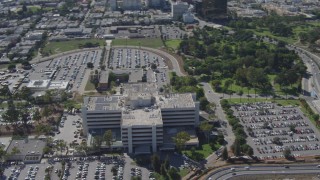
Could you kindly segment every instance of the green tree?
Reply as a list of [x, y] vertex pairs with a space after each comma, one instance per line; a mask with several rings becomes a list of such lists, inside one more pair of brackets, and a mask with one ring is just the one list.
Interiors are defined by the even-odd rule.
[[94, 66], [94, 65], [92, 62], [88, 62], [87, 64], [87, 68], [88, 68], [92, 69]]
[[185, 146], [186, 142], [190, 140], [190, 136], [186, 131], [182, 131], [178, 133], [177, 134], [174, 138], [173, 136], [173, 141], [174, 141], [178, 150], [179, 151], [183, 150]]
[[163, 164], [165, 165], [166, 170], [169, 170], [170, 168], [170, 163], [169, 156], [167, 155]]
[[179, 174], [177, 169], [175, 167], [171, 167], [167, 172], [168, 176], [171, 176], [169, 177], [173, 180], [181, 180], [181, 178], [180, 174]]
[[286, 147], [288, 148], [285, 148], [283, 152], [283, 156], [287, 159], [291, 158], [291, 152], [290, 148]]
[[44, 106], [44, 108], [42, 110], [42, 114], [41, 115], [47, 119], [51, 114], [52, 113], [51, 108], [47, 107], [49, 106]]
[[232, 146], [234, 155], [236, 156], [240, 156], [241, 154], [241, 146], [239, 141], [235, 140], [234, 144]]
[[35, 120], [39, 125], [39, 121], [41, 120], [41, 115], [39, 110], [37, 109], [36, 109], [33, 115], [33, 120]]
[[222, 158], [223, 160], [227, 160], [228, 158], [228, 152], [227, 147], [225, 147], [222, 152]]
[[208, 121], [205, 121], [201, 122], [200, 126], [200, 130], [204, 132], [207, 139], [208, 144], [209, 143], [210, 137], [210, 133], [213, 127], [213, 125], [208, 123]]
[[14, 64], [9, 64], [8, 67], [9, 72], [10, 71], [16, 69], [16, 65]]
[[160, 174], [166, 177], [167, 175], [166, 168], [164, 164], [161, 164], [160, 170]]
[[60, 152], [60, 155], [62, 155], [62, 151], [67, 147], [67, 145], [66, 141], [62, 140], [59, 140], [56, 145], [57, 150], [61, 151]]
[[107, 146], [111, 149], [113, 134], [112, 136], [112, 131], [111, 130], [107, 130], [104, 134], [103, 139], [106, 143]]
[[93, 144], [92, 142], [93, 149], [98, 149], [100, 151], [103, 139], [101, 136], [94, 136], [93, 139]]
[[160, 159], [158, 155], [154, 154], [155, 155], [152, 155], [151, 159], [151, 163], [154, 171], [158, 173], [160, 173], [161, 165], [161, 163]]

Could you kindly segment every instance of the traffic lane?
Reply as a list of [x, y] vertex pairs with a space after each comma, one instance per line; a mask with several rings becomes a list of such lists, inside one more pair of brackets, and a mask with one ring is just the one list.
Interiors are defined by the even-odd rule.
[[205, 96], [209, 102], [212, 102], [216, 104], [216, 107], [215, 112], [218, 119], [224, 121], [227, 125], [225, 129], [226, 129], [227, 133], [225, 136], [225, 140], [227, 143], [227, 148], [230, 149], [230, 148], [233, 143], [235, 139], [235, 137], [231, 127], [229, 124], [225, 114], [221, 106], [220, 105], [220, 98], [221, 98], [219, 94], [214, 92], [209, 83], [200, 83], [204, 86], [203, 87], [205, 94]]
[[229, 173], [219, 177], [217, 177], [213, 178], [218, 180], [221, 179], [221, 180], [230, 179], [230, 178], [245, 175], [255, 175], [272, 174], [314, 174], [312, 173], [316, 174], [320, 173], [316, 170], [297, 170], [293, 171], [289, 170], [275, 170], [271, 171], [246, 171], [238, 172], [234, 174], [233, 172], [229, 172]]
[[[242, 172], [261, 172], [259, 171], [263, 172], [282, 171], [299, 171], [303, 170], [319, 171], [319, 169], [316, 164], [309, 164], [305, 165], [287, 165], [289, 168], [285, 168], [286, 165], [279, 166], [238, 166], [227, 168], [220, 169], [220, 170], [215, 173], [211, 173], [210, 177], [213, 179], [219, 179], [219, 177], [221, 177], [227, 174], [231, 174], [234, 173], [238, 174]], [[236, 169], [233, 171], [230, 169], [232, 168]], [[247, 167], [249, 167], [249, 169], [244, 169]], [[255, 173], [258, 174], [260, 173]], [[264, 174], [266, 173], [261, 173]]]
[[[285, 164], [281, 165], [263, 165], [253, 166], [247, 165], [235, 166], [231, 166], [219, 169], [214, 172], [210, 173], [209, 177], [210, 176], [213, 176], [217, 174], [220, 174], [228, 172], [246, 171], [253, 170], [268, 170], [279, 169], [277, 170], [290, 169], [294, 170], [297, 169], [307, 169], [320, 170], [320, 168], [317, 166], [320, 164]], [[288, 166], [288, 168], [285, 168], [285, 166]], [[250, 169], [245, 169], [248, 167]], [[234, 169], [234, 171], [230, 170], [233, 169]]]

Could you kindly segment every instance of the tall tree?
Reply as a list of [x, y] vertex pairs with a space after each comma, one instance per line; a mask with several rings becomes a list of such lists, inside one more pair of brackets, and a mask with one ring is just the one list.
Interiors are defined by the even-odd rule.
[[208, 121], [203, 121], [202, 123], [201, 121], [200, 127], [201, 131], [202, 131], [204, 132], [207, 139], [208, 144], [209, 143], [210, 137], [210, 131], [212, 130], [213, 126], [213, 125], [208, 123]]
[[173, 136], [173, 141], [174, 141], [179, 152], [180, 151], [183, 149], [184, 149], [186, 142], [190, 140], [190, 136], [186, 131], [182, 131], [178, 133], [177, 134], [174, 138]]
[[37, 109], [36, 109], [33, 115], [33, 120], [35, 120], [39, 125], [39, 121], [41, 120], [41, 115], [39, 110]]
[[222, 154], [222, 158], [223, 160], [227, 160], [228, 158], [228, 151], [226, 146], [223, 150]]
[[104, 134], [103, 136], [103, 140], [105, 141], [107, 146], [111, 149], [113, 134], [112, 136], [112, 131], [111, 130], [107, 130]]
[[100, 151], [102, 143], [102, 137], [100, 136], [94, 136], [93, 138], [93, 142], [92, 146], [93, 144], [93, 149], [98, 149]]
[[152, 166], [154, 171], [158, 173], [160, 173], [161, 163], [159, 156], [157, 154], [153, 154], [155, 155], [152, 155], [151, 160]]

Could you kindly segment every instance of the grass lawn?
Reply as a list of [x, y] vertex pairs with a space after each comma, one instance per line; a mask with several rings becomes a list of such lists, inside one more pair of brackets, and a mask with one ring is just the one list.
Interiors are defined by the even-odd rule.
[[[238, 85], [236, 85], [235, 81], [229, 88], [228, 90], [230, 90], [236, 93], [240, 92], [242, 88], [242, 90], [244, 95], [247, 94], [248, 94], [248, 88], [246, 87], [242, 87]], [[254, 92], [255, 92], [253, 88], [252, 87], [249, 91], [249, 94], [254, 94]], [[221, 81], [222, 85], [223, 87], [225, 83], [225, 82], [229, 79], [224, 79]]]
[[99, 43], [100, 46], [103, 46], [105, 42], [104, 40], [98, 39], [82, 39], [81, 40], [59, 41], [61, 42], [50, 42], [47, 44], [46, 45], [42, 52], [44, 54], [51, 54], [49, 55], [60, 53], [69, 51], [77, 49], [81, 49], [79, 47], [80, 44], [91, 43], [96, 44], [94, 43]]
[[304, 115], [308, 117], [309, 120], [313, 123], [316, 128], [320, 131], [320, 126], [317, 126], [317, 124], [315, 120], [311, 117], [313, 115], [309, 113], [308, 112], [305, 107], [299, 106], [302, 108], [300, 108]]
[[189, 169], [183, 168], [184, 169], [179, 169], [179, 174], [181, 177], [182, 178], [188, 174], [190, 172]]
[[172, 39], [174, 40], [169, 40], [165, 41], [165, 43], [168, 48], [173, 48], [171, 49], [177, 50], [179, 47], [181, 40], [179, 39]]
[[270, 37], [274, 39], [280, 40], [288, 43], [291, 44], [295, 43], [298, 39], [297, 38], [295, 35], [288, 37], [282, 37], [273, 35], [267, 28], [259, 28], [261, 29], [250, 30], [255, 34], [261, 36], [266, 36]]
[[95, 90], [95, 85], [89, 80], [88, 79], [86, 86], [85, 87], [85, 91], [91, 91]]
[[41, 7], [39, 6], [27, 6], [28, 7], [26, 8], [34, 13], [37, 11], [41, 9]]
[[263, 102], [274, 102], [279, 104], [283, 106], [292, 105], [298, 105], [299, 107], [300, 103], [299, 100], [289, 99], [283, 99], [283, 100], [278, 99], [272, 100], [274, 99], [257, 98], [250, 98], [245, 97], [241, 98], [235, 98], [227, 99], [230, 104], [246, 103]]
[[277, 75], [268, 75], [268, 76], [270, 80], [270, 82], [273, 86], [274, 90], [276, 93], [276, 94], [281, 95], [286, 95], [286, 91], [288, 95], [298, 95], [297, 90], [300, 82], [298, 82], [292, 85], [293, 86], [288, 86], [282, 87], [282, 90], [279, 84], [275, 84], [274, 81], [274, 80], [276, 76]]
[[154, 48], [158, 48], [163, 46], [162, 40], [159, 38], [155, 38], [149, 39], [146, 38], [142, 39], [116, 39], [112, 40], [112, 45], [115, 46], [126, 46], [124, 45], [133, 46], [140, 46]]
[[194, 154], [193, 155], [191, 150], [187, 150], [183, 151], [183, 154], [185, 154], [192, 159], [196, 160], [200, 161], [198, 160], [204, 159], [213, 153], [213, 150], [212, 150], [210, 145], [208, 144], [203, 144], [201, 149], [196, 149]]

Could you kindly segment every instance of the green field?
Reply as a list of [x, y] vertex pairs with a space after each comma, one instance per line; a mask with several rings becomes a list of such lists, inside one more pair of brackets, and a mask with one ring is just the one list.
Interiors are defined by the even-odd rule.
[[173, 50], [177, 50], [179, 47], [181, 40], [179, 39], [175, 39], [173, 40], [169, 40], [165, 41], [165, 43], [168, 48], [172, 48]]
[[125, 45], [132, 46], [140, 46], [154, 48], [159, 48], [163, 46], [162, 40], [159, 38], [155, 38], [151, 39], [116, 39], [112, 40], [112, 45], [115, 46], [127, 46]]
[[88, 79], [86, 86], [85, 87], [85, 91], [91, 91], [95, 90], [95, 85], [89, 80]]
[[[201, 160], [199, 159], [204, 159], [213, 153], [213, 151], [210, 145], [208, 144], [203, 144], [201, 147], [201, 149], [196, 149], [195, 151], [195, 155], [194, 153], [193, 155], [191, 150], [187, 150], [183, 151], [182, 152], [192, 159], [197, 160], [195, 159]], [[194, 157], [197, 156], [199, 157]]]
[[231, 104], [247, 103], [262, 102], [274, 102], [283, 106], [294, 105], [295, 105], [299, 106], [300, 104], [299, 100], [289, 99], [290, 100], [284, 99], [273, 99], [267, 98], [269, 99], [263, 98], [250, 98], [245, 97], [241, 98], [235, 98], [227, 99], [227, 101]]
[[27, 6], [27, 9], [32, 12], [35, 13], [37, 11], [41, 9], [41, 7], [39, 6]]
[[298, 40], [296, 36], [286, 37], [282, 37], [273, 35], [267, 28], [259, 28], [261, 29], [253, 30], [251, 31], [257, 35], [262, 36], [272, 37], [271, 38], [279, 40], [286, 42], [290, 44], [292, 44], [296, 42]]
[[320, 23], [318, 22], [307, 22], [306, 24], [294, 26], [293, 31], [293, 35], [289, 37], [282, 37], [274, 35], [270, 32], [268, 28], [261, 28], [253, 30], [250, 30], [253, 32], [257, 35], [263, 36], [267, 36], [278, 40], [281, 40], [290, 44], [294, 44], [294, 43], [298, 42], [299, 38], [299, 33], [302, 32], [307, 32], [313, 28], [316, 27], [320, 27]]
[[186, 176], [190, 171], [188, 171], [190, 170], [185, 168], [183, 169], [179, 169], [179, 175], [182, 177]]
[[91, 43], [94, 44], [99, 43], [100, 46], [103, 46], [105, 42], [104, 40], [98, 39], [82, 39], [80, 40], [61, 41], [59, 42], [49, 42], [42, 51], [42, 54], [46, 54], [50, 55], [60, 53], [69, 51], [77, 49], [80, 49], [79, 45], [83, 45], [87, 43]]
[[[247, 89], [249, 88], [245, 87], [242, 87], [238, 85], [234, 82], [229, 88], [228, 90], [230, 90], [236, 93], [240, 92], [242, 89], [243, 93], [243, 97], [245, 94], [248, 94], [248, 90], [249, 90], [249, 94], [253, 94], [255, 93], [254, 88]], [[225, 83], [225, 82], [229, 79], [224, 79], [221, 81], [222, 85], [223, 87]]]

